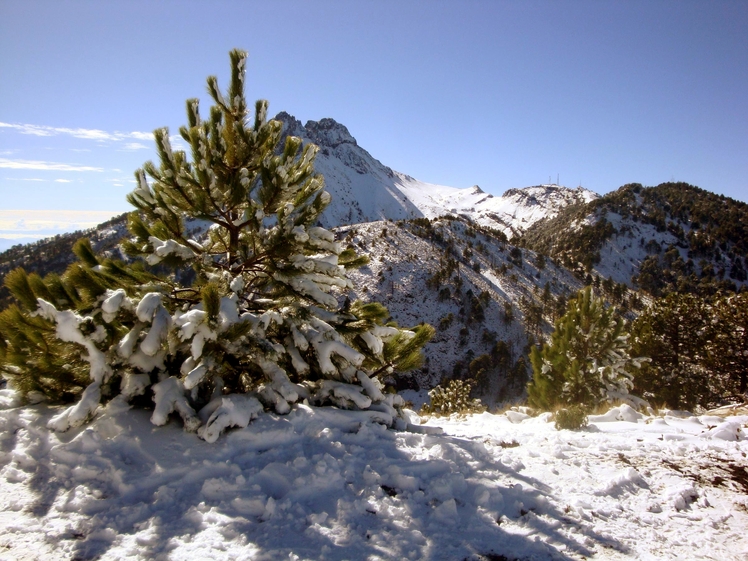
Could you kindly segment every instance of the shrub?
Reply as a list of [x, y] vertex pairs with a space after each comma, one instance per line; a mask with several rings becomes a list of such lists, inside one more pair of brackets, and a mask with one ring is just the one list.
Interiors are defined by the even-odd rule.
[[[0, 314], [0, 374], [25, 395], [39, 392], [54, 402], [78, 401], [49, 421], [50, 428], [62, 431], [83, 424], [95, 414], [99, 405], [117, 396], [128, 402], [140, 396], [154, 401], [153, 424], [164, 425], [172, 411], [179, 414], [187, 430], [197, 430], [205, 440], [214, 441], [225, 427], [246, 423], [266, 407], [282, 415], [303, 398], [314, 404], [369, 411], [372, 417], [391, 425], [401, 413], [402, 398], [386, 391], [382, 379], [421, 366], [421, 349], [434, 333], [425, 323], [406, 330], [384, 322], [390, 313], [378, 302], [338, 302], [353, 286], [345, 271], [366, 264], [369, 259], [335, 240], [335, 233], [315, 225], [331, 199], [313, 165], [318, 147], [292, 135], [284, 138], [282, 121], [266, 119], [267, 101], [257, 102], [252, 120], [244, 95], [246, 52], [233, 50], [230, 88], [226, 96], [219, 91], [216, 77], [208, 78], [208, 91], [215, 102], [206, 121], [200, 117], [197, 99], [187, 101], [188, 125], [179, 129], [191, 152], [174, 150], [166, 127], [154, 132], [160, 165], [148, 162], [136, 173], [135, 190], [126, 198], [137, 210], [129, 215], [130, 236], [121, 244], [130, 261], [99, 257], [87, 240], [81, 240], [72, 248], [79, 260], [61, 276], [40, 277], [17, 268], [4, 281], [19, 303]], [[190, 232], [196, 222], [207, 229]]]
[[429, 391], [430, 403], [423, 406], [421, 410], [421, 414], [429, 414], [439, 416], [446, 416], [455, 413], [463, 415], [484, 412], [485, 408], [479, 399], [471, 399], [470, 394], [472, 387], [471, 383], [467, 381], [457, 380], [450, 380], [446, 387], [439, 385]]
[[573, 405], [567, 408], [558, 410], [555, 415], [555, 428], [558, 430], [566, 429], [571, 430], [578, 430], [587, 426], [588, 426], [588, 419], [586, 409], [581, 405]]
[[548, 410], [559, 404], [585, 404], [591, 406], [614, 399], [627, 400], [632, 376], [627, 369], [639, 368], [646, 359], [631, 357], [629, 353], [629, 337], [625, 329], [625, 321], [616, 315], [614, 308], [610, 308], [587, 287], [570, 301], [566, 314], [557, 322], [549, 343], [543, 345], [542, 349], [533, 346], [530, 357], [533, 369], [533, 379], [528, 385], [528, 401], [533, 407]]

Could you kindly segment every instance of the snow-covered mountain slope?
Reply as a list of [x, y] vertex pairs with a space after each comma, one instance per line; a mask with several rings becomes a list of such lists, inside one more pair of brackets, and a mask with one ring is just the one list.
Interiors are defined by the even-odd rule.
[[556, 258], [583, 278], [587, 274], [642, 289], [656, 296], [675, 291], [706, 294], [737, 289], [748, 284], [748, 204], [711, 193], [684, 183], [665, 183], [652, 188], [631, 183], [586, 205], [567, 206], [554, 218], [538, 222], [524, 232], [521, 244]]
[[492, 228], [502, 232], [509, 238], [519, 235], [537, 221], [555, 217], [561, 209], [573, 204], [587, 203], [597, 198], [597, 194], [583, 188], [571, 189], [556, 185], [542, 185], [518, 189], [510, 189], [500, 197], [485, 193], [477, 185], [467, 189], [460, 189], [426, 184], [408, 176], [396, 172], [396, 185], [421, 211], [425, 217], [432, 218], [448, 214], [459, 215], [474, 221], [482, 226]]
[[432, 221], [422, 219], [415, 221], [365, 223], [337, 229], [338, 237], [357, 250], [370, 256], [370, 265], [348, 273], [355, 286], [353, 297], [380, 302], [387, 306], [394, 320], [407, 327], [425, 321], [437, 329], [435, 337], [425, 348], [426, 363], [421, 369], [397, 382], [398, 387], [431, 388], [445, 377], [467, 377], [477, 381], [476, 393], [490, 407], [521, 397], [530, 371], [525, 357], [529, 334], [535, 337], [550, 331], [561, 302], [581, 288], [582, 283], [566, 270], [548, 261], [539, 261], [535, 253], [514, 248], [488, 229], [482, 230], [464, 219], [443, 219]]
[[[571, 189], [553, 184], [517, 189], [511, 189], [507, 191], [500, 197], [490, 197], [476, 207], [475, 215], [470, 217], [483, 225], [496, 228], [504, 231], [508, 237], [517, 236], [538, 221], [555, 217], [561, 209], [574, 205], [587, 203], [598, 198], [597, 194], [582, 187]], [[490, 221], [495, 221], [504, 226], [493, 226]]]
[[548, 413], [531, 419], [519, 412], [430, 419], [425, 426], [443, 429], [443, 434], [400, 432], [359, 420], [355, 412], [299, 405], [288, 415], [263, 414], [244, 429], [233, 430], [211, 445], [184, 431], [178, 421], [153, 429], [148, 412], [111, 401], [90, 425], [62, 433], [51, 432], [45, 425], [59, 409], [42, 405], [16, 407], [9, 389], [0, 393], [0, 560], [183, 560], [341, 560], [345, 559], [459, 561], [702, 560], [743, 561], [748, 553], [748, 505], [745, 469], [747, 416], [726, 418], [662, 415], [644, 417], [621, 407], [597, 418], [583, 431], [555, 430]]
[[365, 150], [360, 147], [344, 126], [331, 119], [323, 119], [319, 121], [308, 121], [305, 127], [288, 113], [281, 113], [274, 118], [284, 123], [284, 134], [296, 136], [318, 145], [320, 149], [315, 162], [315, 170], [324, 176], [327, 191], [332, 195], [332, 201], [321, 218], [322, 223], [326, 227], [388, 219], [395, 220], [422, 217], [422, 212], [400, 192], [395, 183], [395, 173], [375, 159]]
[[536, 221], [554, 216], [563, 208], [571, 204], [585, 203], [595, 199], [598, 195], [584, 188], [571, 189], [555, 185], [546, 185], [510, 190], [500, 197], [485, 193], [478, 186], [462, 189], [422, 182], [410, 176], [393, 170], [372, 157], [367, 151], [361, 148], [345, 126], [327, 118], [317, 121], [309, 121], [304, 125], [286, 112], [274, 117], [284, 123], [284, 132], [317, 144], [321, 148], [315, 163], [316, 170], [325, 177], [327, 189], [332, 194], [332, 202], [323, 216], [325, 227], [387, 219], [396, 220], [425, 217], [430, 219], [449, 214], [467, 217], [483, 226], [499, 230], [509, 237], [520, 234]]
[[[281, 113], [274, 117], [284, 123], [284, 134], [298, 136], [321, 147], [315, 163], [316, 170], [323, 175], [332, 201], [320, 220], [326, 228], [382, 220], [397, 220], [419, 218], [434, 218], [446, 215], [461, 216], [502, 232], [509, 238], [520, 234], [539, 220], [556, 216], [560, 210], [570, 205], [594, 200], [598, 195], [585, 189], [570, 189], [554, 185], [547, 185], [509, 190], [501, 197], [495, 197], [482, 191], [478, 186], [463, 189], [426, 183], [387, 167], [373, 157], [357, 143], [346, 127], [329, 118], [318, 121], [308, 121], [305, 125], [287, 113]], [[0, 254], [0, 276], [19, 266], [38, 273], [61, 272], [75, 259], [69, 249], [77, 238], [83, 236], [91, 238], [95, 249], [110, 250], [125, 233], [125, 217], [121, 216], [91, 230], [58, 236], [31, 244], [16, 247]], [[0, 302], [5, 302], [8, 296], [0, 291]]]

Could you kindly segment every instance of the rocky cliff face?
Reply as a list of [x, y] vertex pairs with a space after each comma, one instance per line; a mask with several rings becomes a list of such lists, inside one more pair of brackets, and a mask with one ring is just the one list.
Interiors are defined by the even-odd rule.
[[306, 141], [317, 144], [320, 148], [315, 164], [315, 169], [325, 177], [326, 186], [332, 197], [332, 202], [323, 215], [322, 222], [325, 227], [389, 219], [395, 220], [414, 218], [423, 216], [419, 209], [404, 197], [394, 185], [395, 173], [359, 146], [346, 127], [329, 118], [318, 121], [309, 121], [304, 125], [288, 113], [281, 113], [274, 117], [284, 123], [284, 133], [300, 137]]

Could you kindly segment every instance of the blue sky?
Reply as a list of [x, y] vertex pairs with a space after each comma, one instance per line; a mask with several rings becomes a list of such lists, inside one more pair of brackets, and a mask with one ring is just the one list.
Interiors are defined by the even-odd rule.
[[[61, 229], [66, 215], [78, 226], [110, 213], [130, 210], [124, 195], [132, 189], [132, 171], [155, 156], [149, 132], [167, 125], [174, 134], [185, 121], [184, 100], [199, 96], [207, 113], [206, 76], [215, 73], [225, 87], [230, 48], [249, 50], [247, 97], [269, 99], [271, 115], [284, 109], [304, 122], [329, 116], [346, 125], [362, 147], [388, 166], [428, 182], [459, 187], [477, 185], [498, 196], [507, 189], [552, 181], [605, 193], [631, 181], [651, 185], [678, 179], [748, 202], [748, 3], [741, 1], [694, 2], [628, 1], [342, 1], [69, 1], [0, 0], [0, 236], [40, 235], [38, 228]], [[53, 211], [31, 231], [32, 220], [18, 220], [18, 210]]]

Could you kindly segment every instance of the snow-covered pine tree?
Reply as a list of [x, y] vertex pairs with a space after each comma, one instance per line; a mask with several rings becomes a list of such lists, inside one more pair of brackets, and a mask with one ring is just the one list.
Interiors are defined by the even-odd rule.
[[623, 319], [617, 316], [614, 308], [605, 306], [604, 301], [595, 295], [589, 286], [569, 301], [566, 313], [557, 321], [549, 343], [540, 348], [534, 346], [530, 356], [533, 369], [533, 378], [528, 385], [528, 402], [538, 409], [550, 410], [560, 405], [580, 404], [593, 406], [606, 400], [622, 400], [638, 404], [640, 400], [628, 394], [628, 390], [632, 387], [631, 375], [626, 369], [632, 367], [638, 368], [644, 359], [630, 357], [628, 337]]
[[352, 286], [344, 271], [368, 261], [337, 241], [333, 233], [314, 224], [330, 200], [321, 175], [314, 173], [315, 146], [290, 136], [283, 141], [282, 123], [266, 119], [267, 101], [256, 102], [253, 122], [249, 122], [244, 93], [246, 52], [231, 51], [231, 79], [227, 94], [220, 92], [216, 77], [208, 77], [208, 90], [215, 103], [205, 121], [200, 116], [197, 99], [187, 100], [188, 125], [179, 130], [191, 150], [191, 160], [184, 151], [173, 150], [167, 128], [154, 131], [160, 166], [149, 162], [135, 173], [137, 185], [127, 200], [138, 209], [129, 216], [130, 239], [121, 247], [133, 259], [127, 262], [98, 257], [85, 239], [75, 246], [79, 260], [64, 275], [41, 278], [16, 269], [5, 282], [20, 303], [0, 315], [0, 349], [3, 375], [22, 392], [40, 392], [53, 400], [78, 399], [77, 403], [52, 419], [50, 426], [61, 431], [83, 423], [94, 414], [101, 401], [114, 397], [125, 400], [151, 392], [155, 406], [151, 421], [160, 426], [173, 411], [180, 414], [186, 427], [212, 442], [226, 426], [245, 425], [266, 406], [284, 414], [299, 400], [365, 411], [365, 415], [390, 425], [397, 421], [402, 399], [386, 391], [378, 375], [417, 367], [433, 329], [424, 324], [406, 330], [385, 322], [389, 315], [381, 303], [339, 303]]

